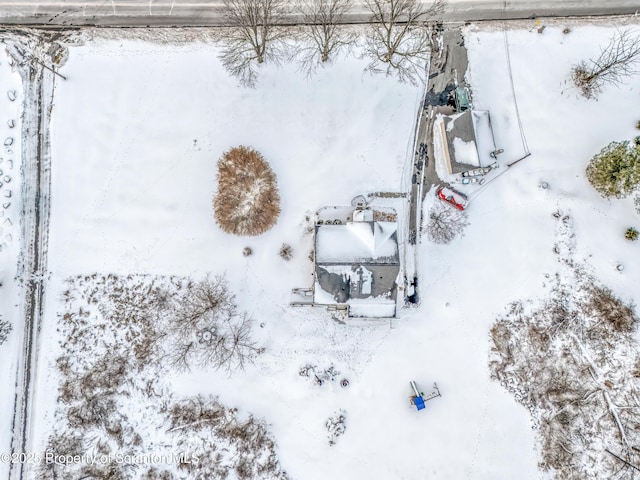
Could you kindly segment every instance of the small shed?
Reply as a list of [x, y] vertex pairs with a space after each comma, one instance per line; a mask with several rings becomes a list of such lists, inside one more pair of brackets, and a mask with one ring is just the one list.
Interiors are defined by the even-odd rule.
[[453, 115], [439, 115], [434, 124], [434, 153], [437, 164], [444, 165], [449, 174], [465, 171], [475, 167], [484, 167], [492, 164], [496, 161], [490, 154], [496, 150], [490, 116], [488, 111], [467, 110]]

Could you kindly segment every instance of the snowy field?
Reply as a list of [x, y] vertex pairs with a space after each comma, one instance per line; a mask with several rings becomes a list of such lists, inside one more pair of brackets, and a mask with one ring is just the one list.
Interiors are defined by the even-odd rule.
[[[405, 160], [412, 147], [414, 123], [422, 95], [421, 89], [397, 83], [394, 79], [363, 74], [365, 62], [347, 58], [309, 80], [289, 66], [264, 70], [256, 90], [242, 88], [222, 70], [215, 48], [202, 42], [171, 46], [132, 41], [94, 41], [70, 50], [70, 58], [64, 70], [68, 80], [57, 84], [52, 131], [52, 211], [49, 252], [52, 277], [45, 336], [55, 338], [56, 315], [61, 315], [60, 298], [68, 276], [97, 273], [176, 275], [226, 274], [241, 307], [265, 326], [257, 331], [268, 352], [245, 374], [228, 379], [223, 373], [205, 372], [172, 379], [179, 394], [213, 393], [227, 404], [269, 420], [282, 452], [292, 451], [282, 463], [292, 476], [323, 475], [340, 467], [324, 461], [328, 447], [324, 422], [349, 399], [361, 403], [360, 388], [370, 388], [355, 381], [349, 391], [317, 390], [308, 379], [298, 376], [298, 369], [310, 362], [326, 369], [332, 362], [344, 375], [363, 371], [374, 348], [389, 334], [389, 325], [347, 329], [335, 323], [326, 312], [289, 309], [290, 288], [311, 285], [312, 264], [308, 258], [313, 243], [304, 218], [325, 205], [347, 205], [355, 195], [376, 191], [401, 191]], [[283, 212], [274, 228], [260, 237], [243, 239], [225, 234], [214, 223], [212, 205], [215, 188], [216, 163], [225, 149], [244, 143], [260, 151], [277, 174]], [[44, 449], [55, 406], [56, 376], [49, 376], [59, 351], [54, 348], [43, 357], [41, 399], [47, 420], [36, 427]], [[288, 264], [277, 255], [283, 241], [293, 246], [294, 257]], [[252, 247], [253, 256], [242, 257], [244, 246]], [[406, 408], [405, 391], [401, 391], [401, 412]]]
[[[310, 236], [305, 233], [305, 216], [324, 205], [343, 205], [360, 192], [402, 190], [404, 164], [411, 155], [414, 123], [422, 92], [389, 78], [362, 75], [362, 61], [347, 58], [307, 81], [289, 65], [263, 70], [256, 90], [243, 89], [221, 69], [214, 46], [202, 42], [174, 45], [96, 39], [71, 49], [64, 73], [69, 79], [56, 85], [52, 129], [52, 213], [49, 246], [49, 285], [40, 364], [34, 449], [42, 451], [53, 426], [58, 376], [54, 363], [59, 353], [57, 323], [64, 310], [62, 298], [66, 278], [81, 274], [227, 275], [240, 307], [254, 315], [258, 340], [267, 350], [252, 367], [229, 378], [224, 372], [198, 371], [179, 375], [169, 371], [163, 380], [176, 395], [214, 394], [225, 404], [267, 420], [276, 443], [279, 461], [292, 479], [540, 479], [537, 439], [528, 412], [489, 376], [489, 329], [510, 301], [547, 295], [546, 276], [561, 271], [553, 246], [573, 234], [571, 256], [620, 297], [640, 303], [639, 245], [624, 240], [624, 229], [640, 223], [631, 199], [605, 201], [590, 187], [583, 174], [588, 159], [613, 140], [633, 139], [639, 114], [630, 106], [640, 90], [640, 76], [621, 88], [607, 88], [596, 102], [582, 99], [568, 84], [570, 65], [597, 53], [615, 29], [609, 25], [573, 25], [566, 35], [560, 22], [549, 23], [541, 35], [524, 22], [504, 34], [499, 25], [468, 26], [464, 34], [470, 62], [467, 75], [475, 108], [490, 111], [498, 148], [506, 150], [501, 160], [512, 161], [524, 154], [509, 77], [505, 40], [509, 47], [516, 98], [531, 156], [503, 173], [472, 199], [466, 236], [443, 247], [424, 242], [420, 247], [421, 307], [402, 311], [398, 321], [343, 326], [322, 310], [293, 309], [287, 306], [290, 287], [311, 285]], [[242, 143], [259, 150], [277, 173], [283, 210], [276, 226], [261, 237], [241, 239], [224, 234], [214, 223], [211, 204], [215, 190], [215, 163], [225, 149]], [[332, 381], [318, 386], [298, 372], [307, 363], [324, 369], [333, 364], [349, 382], [347, 389]], [[409, 380], [415, 380], [426, 392], [436, 380], [442, 394], [419, 413], [409, 406]], [[347, 431], [330, 447], [324, 422], [338, 411], [345, 411]], [[573, 217], [571, 232], [559, 228], [552, 214], [559, 209]], [[294, 258], [286, 263], [277, 254], [283, 241], [294, 246]], [[2, 356], [17, 350], [14, 335], [0, 350]], [[0, 60], [0, 74], [15, 81]], [[3, 289], [3, 317], [10, 315]], [[244, 246], [253, 248], [253, 256], [242, 257]]]

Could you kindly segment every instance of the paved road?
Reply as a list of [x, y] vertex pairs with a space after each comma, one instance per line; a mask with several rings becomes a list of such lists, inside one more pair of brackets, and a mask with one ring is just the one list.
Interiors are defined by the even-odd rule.
[[[0, 23], [9, 24], [67, 26], [74, 25], [115, 26], [210, 26], [223, 25], [222, 0], [34, 0], [0, 0]], [[570, 16], [632, 14], [640, 10], [640, 0], [450, 0], [443, 20], [450, 21], [526, 18], [534, 16]], [[369, 18], [362, 0], [354, 0], [351, 8], [345, 19], [346, 24], [367, 22]], [[301, 19], [293, 12], [285, 17], [288, 23], [296, 23]], [[285, 0], [293, 5], [293, 0]]]

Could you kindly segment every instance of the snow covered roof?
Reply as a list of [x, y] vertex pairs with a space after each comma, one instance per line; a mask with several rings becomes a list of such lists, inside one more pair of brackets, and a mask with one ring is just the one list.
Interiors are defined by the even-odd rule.
[[399, 271], [399, 265], [332, 265], [317, 265], [314, 289], [314, 303], [324, 305], [347, 304], [349, 309], [349, 316], [381, 318], [394, 316], [397, 296], [397, 286], [396, 282]]
[[491, 165], [495, 160], [490, 155], [495, 149], [489, 111], [467, 110], [463, 112], [450, 115], [438, 115], [434, 124], [434, 155], [436, 162], [436, 169], [439, 176], [444, 179], [452, 173], [452, 163], [481, 167]]
[[349, 305], [349, 316], [370, 317], [393, 317], [395, 313], [397, 290], [397, 278], [400, 270], [399, 251], [397, 237], [397, 223], [392, 221], [373, 221], [374, 213], [370, 210], [360, 211], [356, 209], [352, 212], [354, 221], [348, 221], [343, 224], [327, 223], [317, 225], [315, 242], [316, 252], [316, 263], [314, 293], [314, 303], [328, 305]]
[[350, 317], [384, 318], [394, 317], [396, 312], [396, 306], [395, 301], [392, 303], [350, 303], [348, 313]]
[[348, 222], [344, 225], [324, 225], [318, 226], [316, 236], [316, 263], [349, 264], [399, 264], [399, 258], [397, 236], [397, 222]]
[[477, 146], [477, 152], [479, 159], [479, 164], [482, 166], [486, 166], [491, 164], [496, 160], [489, 155], [496, 149], [494, 140], [489, 111], [472, 111], [472, 117]]

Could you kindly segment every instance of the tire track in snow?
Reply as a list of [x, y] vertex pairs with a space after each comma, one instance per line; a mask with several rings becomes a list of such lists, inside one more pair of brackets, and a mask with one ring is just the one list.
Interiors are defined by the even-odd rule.
[[[51, 172], [49, 132], [48, 128], [53, 100], [54, 74], [30, 58], [34, 55], [33, 50], [41, 46], [43, 40], [27, 32], [16, 32], [15, 42], [7, 43], [7, 48], [16, 61], [23, 82], [24, 96], [24, 107], [22, 125], [22, 195], [23, 199], [22, 214], [22, 241], [18, 276], [23, 294], [22, 314], [24, 319], [22, 354], [17, 363], [15, 400], [12, 427], [11, 454], [16, 454], [31, 451], [29, 434], [32, 427], [31, 413], [38, 356], [40, 327], [43, 315], [46, 275]], [[29, 477], [26, 463], [11, 463], [9, 474], [9, 480], [21, 480]]]

